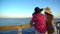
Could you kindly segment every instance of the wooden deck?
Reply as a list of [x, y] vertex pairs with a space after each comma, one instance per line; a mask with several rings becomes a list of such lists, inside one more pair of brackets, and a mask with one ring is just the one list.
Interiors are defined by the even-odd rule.
[[6, 26], [0, 27], [0, 30], [8, 30], [18, 28], [18, 29], [23, 28], [29, 28], [30, 26], [30, 24], [25, 24], [25, 25], [13, 26]]

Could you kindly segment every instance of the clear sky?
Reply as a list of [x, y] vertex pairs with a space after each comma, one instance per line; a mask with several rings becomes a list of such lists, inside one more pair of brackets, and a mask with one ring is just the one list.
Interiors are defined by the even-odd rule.
[[34, 8], [37, 7], [43, 8], [50, 7], [53, 15], [55, 16], [53, 17], [60, 17], [60, 0], [0, 0], [0, 18], [6, 18], [4, 17], [9, 18], [20, 18], [25, 17], [23, 18], [27, 17], [31, 17], [33, 12], [34, 12]]

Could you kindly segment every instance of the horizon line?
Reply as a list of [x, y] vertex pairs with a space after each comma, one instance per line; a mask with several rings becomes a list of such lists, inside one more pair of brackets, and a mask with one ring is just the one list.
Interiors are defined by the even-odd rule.
[[[1, 18], [33, 18], [31, 17], [0, 17]], [[60, 18], [60, 17], [54, 17], [56, 18]]]

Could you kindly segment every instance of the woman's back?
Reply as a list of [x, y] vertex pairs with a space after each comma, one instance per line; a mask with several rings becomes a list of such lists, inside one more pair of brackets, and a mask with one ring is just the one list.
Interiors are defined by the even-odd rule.
[[46, 31], [46, 19], [44, 15], [42, 14], [34, 14], [32, 20], [35, 24], [35, 28], [38, 32], [45, 33]]
[[47, 21], [47, 28], [48, 34], [50, 34], [54, 32], [54, 27], [52, 22], [53, 20], [53, 15], [45, 12], [46, 17]]

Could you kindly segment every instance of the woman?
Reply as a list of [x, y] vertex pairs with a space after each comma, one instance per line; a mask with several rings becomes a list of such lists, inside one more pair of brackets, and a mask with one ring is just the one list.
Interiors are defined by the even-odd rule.
[[53, 34], [54, 32], [54, 28], [52, 20], [53, 22], [53, 15], [51, 13], [53, 12], [51, 12], [49, 7], [48, 7], [44, 9], [46, 18], [47, 21], [46, 22], [47, 30], [48, 34]]
[[[46, 28], [47, 30], [46, 25], [46, 19], [44, 15], [44, 14], [41, 13], [43, 9], [41, 9], [38, 7], [37, 7], [34, 9], [35, 11], [32, 16], [33, 16], [30, 22], [31, 26], [34, 26], [35, 29], [37, 34], [45, 34], [46, 32]], [[34, 23], [34, 24], [33, 25], [33, 23]]]

